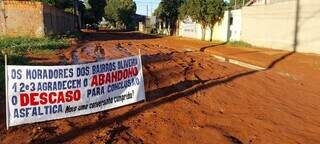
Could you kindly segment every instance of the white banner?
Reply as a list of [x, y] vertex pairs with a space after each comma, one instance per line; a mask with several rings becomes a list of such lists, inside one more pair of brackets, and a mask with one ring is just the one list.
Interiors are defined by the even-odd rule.
[[8, 126], [13, 126], [23, 124], [63, 118], [88, 114], [126, 105], [140, 101], [145, 99], [145, 95], [142, 68], [141, 56], [134, 56], [121, 59], [93, 63], [76, 65], [58, 66], [29, 66], [7, 65], [7, 118]]

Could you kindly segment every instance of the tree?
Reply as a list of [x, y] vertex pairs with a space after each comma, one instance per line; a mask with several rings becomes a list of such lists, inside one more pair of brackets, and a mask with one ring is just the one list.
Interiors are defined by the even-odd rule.
[[74, 0], [37, 0], [35, 1], [39, 1], [55, 7], [61, 9], [73, 8], [74, 7], [73, 3], [74, 5]]
[[[176, 30], [176, 23], [178, 18], [179, 12], [179, 8], [180, 6], [183, 2], [183, 0], [161, 0], [160, 4], [159, 5], [155, 11], [153, 15], [154, 15], [163, 20], [167, 23], [166, 24], [170, 26], [170, 35], [172, 35]], [[166, 28], [168, 28], [167, 26]]]
[[35, 0], [41, 2], [42, 2], [49, 5], [54, 6], [55, 4], [55, 0]]
[[214, 25], [218, 22], [222, 20], [224, 13], [224, 4], [223, 0], [206, 0], [207, 9], [206, 16], [206, 20], [210, 28], [210, 41], [212, 41], [213, 29]]
[[[93, 10], [89, 3], [90, 0], [89, 1], [87, 0], [81, 1], [83, 0], [35, 0], [42, 2], [60, 9], [62, 9], [66, 12], [76, 14], [80, 16], [81, 23], [87, 24], [91, 24], [96, 23], [100, 20], [101, 20], [102, 16], [104, 13], [105, 0], [95, 0], [91, 1], [91, 4], [94, 5], [99, 5], [97, 8], [97, 6], [93, 7], [96, 8]], [[99, 9], [99, 6], [100, 6], [103, 5], [102, 12], [98, 12], [102, 9]], [[103, 13], [101, 14], [99, 16], [99, 13]], [[75, 10], [76, 8], [76, 12]]]
[[135, 15], [136, 11], [136, 5], [134, 1], [132, 0], [109, 0], [106, 7], [105, 8], [105, 14], [106, 18], [111, 24], [117, 28], [128, 29], [130, 29], [134, 27], [133, 16]]
[[85, 26], [87, 24], [93, 24], [98, 22], [98, 21], [95, 16], [93, 12], [92, 11], [92, 7], [90, 5], [88, 0], [81, 0], [83, 1], [79, 1], [78, 6], [80, 12], [82, 23], [83, 25], [81, 26]]
[[180, 19], [184, 19], [188, 17], [189, 17], [196, 22], [201, 24], [202, 30], [202, 35], [201, 39], [205, 41], [205, 29], [209, 26], [211, 30], [211, 34], [210, 41], [212, 40], [213, 26], [223, 18], [224, 10], [224, 4], [223, 0], [187, 0], [186, 3], [183, 3], [179, 10], [180, 12]]
[[85, 26], [87, 24], [91, 24], [95, 23], [95, 18], [92, 12], [89, 11], [89, 7], [88, 9], [84, 1], [78, 1], [78, 9], [80, 14], [80, 18], [82, 25], [81, 24], [82, 29], [84, 25]]
[[183, 19], [189, 17], [196, 22], [201, 24], [202, 31], [202, 35], [201, 40], [205, 40], [205, 28], [207, 27], [208, 23], [206, 19], [207, 12], [207, 8], [206, 3], [207, 0], [188, 0], [182, 7], [180, 10], [181, 10], [181, 16], [179, 16]]
[[228, 9], [235, 9], [240, 8], [248, 2], [251, 0], [230, 0], [228, 4]]
[[106, 0], [88, 0], [89, 6], [90, 4], [91, 9], [88, 10], [93, 14], [95, 18], [95, 22], [97, 23], [102, 20], [102, 18], [104, 15], [104, 9], [107, 3], [106, 4]]

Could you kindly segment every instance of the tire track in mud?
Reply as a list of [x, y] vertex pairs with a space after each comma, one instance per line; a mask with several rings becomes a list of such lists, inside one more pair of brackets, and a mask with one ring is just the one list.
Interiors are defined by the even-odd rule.
[[[216, 78], [211, 78], [207, 77], [204, 79], [199, 76], [195, 71], [191, 72], [192, 74], [195, 79], [188, 79], [188, 75], [190, 72], [188, 72], [199, 68], [202, 70], [206, 70], [206, 68], [202, 66], [200, 61], [196, 59], [199, 59], [191, 54], [194, 52], [181, 52], [173, 51], [175, 52], [166, 53], [166, 54], [169, 58], [166, 59], [169, 63], [172, 62], [179, 66], [182, 70], [184, 72], [180, 75], [182, 75], [184, 79], [182, 82], [178, 82], [172, 85], [168, 85], [169, 89], [161, 89], [161, 91], [157, 91], [154, 93], [148, 94], [149, 98], [148, 101], [156, 98], [160, 96], [164, 96], [169, 95], [173, 93], [178, 93], [184, 90], [197, 85], [198, 86], [204, 85], [207, 82], [223, 79], [228, 76], [220, 76]], [[149, 66], [146, 66], [148, 70], [148, 73], [152, 74], [152, 78], [153, 77], [157, 79], [157, 87], [160, 88], [158, 84], [160, 83], [158, 77], [156, 75], [160, 73], [155, 73], [155, 74], [150, 70]], [[197, 105], [201, 104], [196, 100], [190, 97], [186, 97], [187, 100], [191, 103], [193, 103]], [[159, 53], [155, 55], [161, 57], [163, 53], [159, 54]], [[180, 56], [186, 57], [186, 59], [185, 59]], [[197, 65], [199, 67], [194, 67]], [[208, 67], [211, 68], [211, 66]]]
[[[178, 92], [191, 86], [199, 84], [203, 84], [208, 81], [212, 79], [206, 75], [202, 76], [199, 76], [196, 71], [208, 71], [207, 67], [208, 68], [212, 69], [211, 65], [207, 65], [204, 67], [198, 57], [197, 52], [189, 51], [184, 51], [180, 52], [171, 47], [163, 46], [158, 44], [142, 43], [133, 44], [130, 42], [126, 42], [117, 41], [112, 42], [113, 48], [109, 49], [124, 56], [131, 56], [137, 53], [137, 48], [139, 48], [145, 53], [142, 57], [143, 69], [146, 71], [145, 76], [145, 81], [147, 90], [158, 89], [164, 86], [172, 87], [172, 90], [163, 91], [159, 91], [157, 95], [163, 95], [171, 93], [175, 91]], [[158, 74], [162, 73], [156, 70], [159, 69], [159, 65], [155, 68], [155, 63], [162, 63], [161, 69], [168, 63], [173, 63], [181, 68], [179, 68], [174, 71], [182, 71], [182, 73], [175, 76], [184, 79], [168, 85], [168, 82], [162, 81]], [[94, 48], [87, 46], [91, 44], [82, 45], [78, 48], [73, 49], [71, 58], [72, 63], [79, 63], [79, 55], [84, 53], [88, 56], [91, 52], [91, 57], [94, 57], [94, 55], [103, 55], [105, 58], [105, 49], [102, 47], [103, 43], [99, 43], [95, 42], [95, 46]], [[96, 61], [100, 60], [99, 56], [96, 56]], [[221, 78], [220, 75], [217, 79]]]
[[229, 144], [243, 144], [243, 142], [238, 138], [231, 134], [227, 131], [225, 130], [221, 127], [219, 127], [215, 125], [205, 125], [200, 127], [204, 127], [216, 130], [217, 131], [223, 136], [231, 143]]
[[[0, 131], [0, 138], [3, 143], [18, 143], [25, 142], [18, 138], [21, 137], [29, 143], [46, 142], [60, 143], [64, 142], [77, 143], [150, 143], [154, 142], [163, 143], [182, 138], [194, 143], [200, 143], [206, 140], [217, 140], [221, 138], [227, 143], [233, 143], [237, 144], [248, 143], [319, 143], [317, 136], [319, 129], [319, 125], [316, 107], [318, 103], [314, 102], [317, 98], [316, 88], [308, 88], [297, 85], [286, 85], [288, 81], [284, 78], [275, 76], [270, 71], [242, 79], [242, 77], [256, 73], [247, 69], [238, 68], [230, 64], [211, 61], [211, 57], [202, 52], [197, 51], [183, 52], [183, 48], [193, 44], [174, 40], [168, 41], [146, 40], [136, 41], [136, 38], [110, 40], [104, 35], [100, 35], [100, 41], [95, 41], [98, 37], [93, 37], [92, 41], [88, 41], [83, 45], [74, 50], [68, 49], [60, 52], [59, 59], [62, 64], [69, 64], [76, 59], [88, 61], [96, 61], [100, 57], [95, 55], [95, 50], [101, 51], [95, 48], [95, 43], [100, 43], [106, 58], [117, 58], [137, 53], [138, 48], [145, 52], [142, 56], [144, 75], [148, 75], [148, 80], [144, 81], [152, 84], [156, 89], [148, 89], [147, 94], [156, 97], [145, 103], [138, 104], [104, 112], [102, 118], [97, 118], [95, 113], [81, 117], [70, 118], [71, 124], [64, 120], [58, 120], [15, 127], [7, 131]], [[156, 131], [157, 134], [150, 135], [150, 139], [140, 136]], [[292, 96], [301, 94], [304, 98], [292, 98]], [[175, 108], [181, 108], [180, 111], [166, 112]], [[184, 125], [176, 126], [181, 121], [191, 125]], [[120, 41], [123, 48], [115, 48]], [[272, 92], [263, 94], [260, 89]], [[213, 134], [218, 137], [208, 137], [208, 133]], [[271, 80], [266, 79], [266, 74], [270, 74]], [[188, 131], [194, 125], [197, 130]], [[149, 115], [153, 111], [157, 111], [156, 115]], [[188, 108], [197, 109], [188, 112]], [[253, 142], [252, 136], [258, 138]], [[285, 133], [277, 134], [277, 130]], [[239, 117], [245, 121], [238, 121]], [[211, 106], [216, 103], [220, 106]], [[211, 125], [200, 126], [207, 123]], [[203, 129], [209, 131], [196, 131]], [[289, 64], [288, 68], [295, 65]], [[173, 137], [167, 137], [169, 133]], [[198, 93], [202, 95], [198, 98]], [[233, 117], [234, 113], [238, 117]], [[190, 138], [191, 133], [194, 137]], [[312, 100], [304, 100], [308, 98]]]
[[[147, 72], [151, 77], [154, 81], [154, 83], [158, 89], [160, 81], [159, 79], [152, 71], [150, 67], [150, 65], [146, 64], [148, 65], [143, 66], [147, 71]], [[150, 85], [151, 79], [148, 84], [150, 87], [151, 83]]]
[[[195, 60], [194, 60], [191, 56], [187, 58], [190, 58], [190, 61], [184, 60], [186, 59], [178, 59], [183, 61], [181, 62], [176, 61], [178, 60], [172, 59], [173, 61], [174, 62], [179, 65], [183, 68], [183, 72], [184, 80], [187, 80], [187, 74], [189, 70], [193, 69], [193, 65], [195, 64], [196, 60]], [[202, 81], [202, 80], [197, 74], [193, 72], [192, 74], [193, 74], [196, 79]], [[183, 54], [187, 55], [185, 51]]]
[[[147, 84], [147, 86], [151, 86], [151, 82], [153, 82], [156, 86], [157, 89], [159, 86], [160, 81], [159, 79], [153, 71], [151, 69], [154, 67], [150, 64], [148, 64], [149, 57], [147, 56], [149, 55], [142, 55], [142, 63], [146, 63], [143, 65], [142, 65], [143, 67], [151, 77], [152, 80], [149, 80]], [[124, 55], [131, 56], [134, 54], [132, 53], [131, 53], [129, 49], [130, 48], [133, 48], [131, 43], [128, 44], [129, 48], [125, 48], [125, 44], [119, 42], [114, 45], [116, 46], [112, 48], [114, 49], [124, 54]], [[144, 49], [148, 51], [148, 49], [150, 49], [147, 45], [143, 44], [145, 48]], [[135, 45], [138, 46], [140, 45]]]
[[134, 136], [127, 131], [130, 129], [130, 128], [123, 125], [116, 125], [116, 126], [112, 128], [112, 129], [108, 131], [107, 135], [108, 133], [109, 138], [104, 142], [108, 144], [117, 142], [121, 140], [122, 140], [126, 143], [132, 143], [139, 144], [143, 144], [143, 140], [141, 138]]
[[[193, 65], [197, 61], [190, 55], [186, 53], [193, 53], [191, 52], [179, 52], [172, 48], [160, 46], [160, 45], [154, 45], [140, 44], [144, 47], [141, 49], [147, 53], [151, 50], [152, 51], [157, 51], [156, 54], [150, 55], [142, 55], [142, 62], [145, 63], [143, 66], [150, 78], [145, 78], [149, 80], [147, 80], [147, 86], [148, 88], [152, 88], [152, 84], [154, 84], [156, 89], [160, 88], [160, 78], [156, 75], [159, 75], [159, 73], [155, 73], [153, 70], [157, 69], [153, 66], [153, 62], [163, 62], [165, 61], [169, 63], [172, 62], [180, 66], [183, 72], [182, 76], [184, 80], [185, 81], [189, 80], [187, 78], [188, 71], [193, 69]], [[166, 95], [166, 93], [171, 93], [172, 91], [176, 91], [178, 92], [196, 84], [205, 82], [195, 73], [194, 72], [192, 73], [196, 79], [195, 81], [183, 83], [183, 84], [173, 87], [171, 87], [172, 89], [168, 91], [159, 91], [157, 95]], [[120, 52], [124, 54], [129, 56], [133, 54], [130, 51], [132, 44], [127, 44], [119, 42], [118, 42], [114, 48], [115, 49]], [[179, 57], [176, 57], [179, 59], [176, 59], [175, 55], [189, 55], [188, 59], [183, 59]], [[189, 98], [188, 100], [199, 105], [200, 104], [196, 101]], [[154, 95], [150, 95], [148, 99], [153, 99]], [[139, 44], [134, 46], [139, 47], [140, 47]], [[126, 46], [130, 46], [127, 49]], [[203, 67], [198, 66], [202, 69]], [[168, 52], [164, 51], [169, 51], [169, 54]], [[156, 47], [157, 46], [157, 48], [153, 48]]]
[[[155, 48], [145, 45], [145, 47], [141, 48], [146, 54], [142, 56], [143, 67], [145, 71], [146, 70], [150, 77], [148, 81], [150, 86], [152, 82], [159, 90], [152, 93], [147, 93], [148, 97], [149, 95], [148, 101], [157, 98], [166, 97], [170, 95], [175, 94], [183, 93], [187, 90], [196, 87], [200, 87], [205, 85], [210, 82], [217, 80], [223, 79], [227, 76], [220, 76], [216, 78], [212, 79], [208, 77], [204, 79], [197, 75], [195, 71], [191, 71], [197, 69], [206, 70], [208, 67], [202, 66], [198, 56], [192, 54], [195, 52], [180, 52], [168, 47], [160, 48]], [[185, 80], [181, 81], [176, 81], [176, 83], [169, 85], [164, 81], [165, 85], [167, 85], [167, 89], [160, 88], [161, 77], [159, 79], [159, 72], [155, 71], [160, 68], [155, 66], [155, 62], [165, 63], [163, 62], [173, 63], [178, 66], [181, 71], [184, 71], [180, 75]], [[132, 136], [128, 131], [129, 127], [126, 127], [121, 124], [108, 131], [108, 138], [106, 142], [109, 143], [116, 142], [120, 139], [127, 139], [125, 137], [130, 140], [134, 139], [133, 143], [143, 143], [142, 139]], [[113, 44], [114, 46], [112, 50], [116, 51], [122, 55], [130, 56], [134, 53], [135, 47], [131, 45], [127, 48], [125, 44], [117, 42]], [[79, 54], [84, 52], [84, 49], [91, 49], [87, 47], [82, 47], [80, 51], [75, 50], [71, 52], [76, 56], [71, 56], [77, 59]], [[184, 97], [190, 102], [200, 106], [200, 103], [194, 99], [190, 97]], [[233, 136], [231, 136], [227, 133], [223, 135], [228, 138], [230, 142], [238, 142], [236, 138], [233, 141]], [[190, 80], [187, 78], [190, 71], [195, 79]], [[154, 54], [150, 54], [150, 50], [156, 53]], [[159, 67], [162, 68], [163, 66]]]
[[132, 56], [132, 54], [129, 49], [131, 46], [132, 45], [128, 45], [129, 48], [127, 48], [122, 44], [124, 43], [117, 42], [119, 43], [115, 44], [115, 47], [112, 47], [119, 51], [127, 55], [128, 56]]
[[[161, 78], [158, 77], [159, 73], [153, 71], [157, 69], [157, 68], [153, 66], [153, 62], [165, 62], [165, 61], [169, 63], [173, 62], [181, 68], [183, 72], [181, 75], [185, 82], [180, 83], [178, 80], [175, 84], [167, 86], [171, 88], [161, 91], [157, 91], [157, 94], [153, 93], [148, 93], [148, 100], [151, 100], [161, 95], [167, 95], [173, 92], [179, 92], [189, 88], [196, 85], [200, 85], [204, 84], [209, 81], [212, 81], [225, 78], [225, 76], [221, 76], [214, 78], [205, 77], [205, 79], [201, 78], [195, 71], [191, 72], [195, 79], [188, 80], [188, 75], [189, 71], [195, 70], [199, 68], [202, 70], [206, 70], [205, 66], [202, 66], [200, 61], [198, 62], [197, 58], [192, 54], [196, 52], [189, 51], [179, 52], [172, 48], [159, 46], [159, 44], [157, 49], [153, 48], [156, 46], [150, 46], [146, 44], [141, 44], [145, 47], [141, 48], [147, 53], [151, 50], [152, 51], [157, 51], [156, 54], [150, 55], [142, 55], [142, 61], [144, 64], [143, 66], [150, 78], [145, 78], [147, 79], [147, 87], [152, 88], [152, 84], [155, 84], [155, 88], [157, 89], [161, 88], [160, 85]], [[128, 48], [125, 48], [125, 44], [121, 43], [117, 43], [118, 50], [128, 55], [131, 55]], [[199, 105], [200, 103], [195, 100], [191, 98], [186, 99], [192, 103]], [[194, 67], [196, 63], [198, 67]], [[135, 46], [139, 47], [139, 44]], [[170, 51], [169, 53], [164, 51]], [[210, 64], [208, 68], [211, 68]], [[222, 65], [222, 67], [226, 67]], [[178, 84], [180, 85], [175, 85]]]

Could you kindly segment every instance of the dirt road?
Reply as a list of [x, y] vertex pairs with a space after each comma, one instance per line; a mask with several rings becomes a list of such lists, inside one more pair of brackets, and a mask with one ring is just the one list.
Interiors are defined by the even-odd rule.
[[[1, 118], [1, 128], [0, 135], [1, 143], [127, 143], [237, 143], [250, 143], [254, 144], [267, 143], [300, 143], [313, 144], [320, 143], [320, 57], [299, 54], [295, 54], [275, 62], [273, 67], [264, 71], [255, 71], [226, 63], [220, 62], [210, 56], [204, 49], [216, 48], [205, 42], [174, 37], [162, 37], [151, 36], [135, 33], [107, 33], [101, 32], [87, 34], [84, 41], [78, 45], [62, 51], [58, 55], [44, 56], [34, 56], [35, 63], [43, 62], [47, 64], [70, 63], [83, 63], [95, 61], [99, 59], [111, 59], [138, 54], [138, 50], [141, 49], [147, 101], [107, 111], [84, 116], [14, 127], [7, 131], [5, 129], [4, 118]], [[223, 48], [228, 46], [222, 45], [216, 47]]]

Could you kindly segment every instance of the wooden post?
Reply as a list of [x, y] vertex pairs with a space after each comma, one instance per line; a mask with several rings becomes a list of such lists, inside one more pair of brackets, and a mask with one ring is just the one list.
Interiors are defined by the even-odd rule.
[[9, 112], [8, 97], [8, 79], [7, 64], [7, 56], [8, 55], [4, 54], [5, 66], [5, 90], [6, 88], [5, 93], [6, 101], [5, 99], [6, 111], [6, 128], [8, 131], [9, 127]]
[[[143, 79], [143, 72], [142, 72], [143, 70], [142, 59], [141, 50], [140, 47], [138, 52], [139, 54], [139, 60], [140, 58], [139, 62], [141, 66], [141, 69], [140, 69], [142, 73], [142, 79]], [[144, 102], [147, 102], [147, 99], [145, 94], [145, 98]], [[144, 81], [142, 81], [143, 83], [142, 84], [144, 85]], [[143, 87], [144, 90], [144, 86]]]

